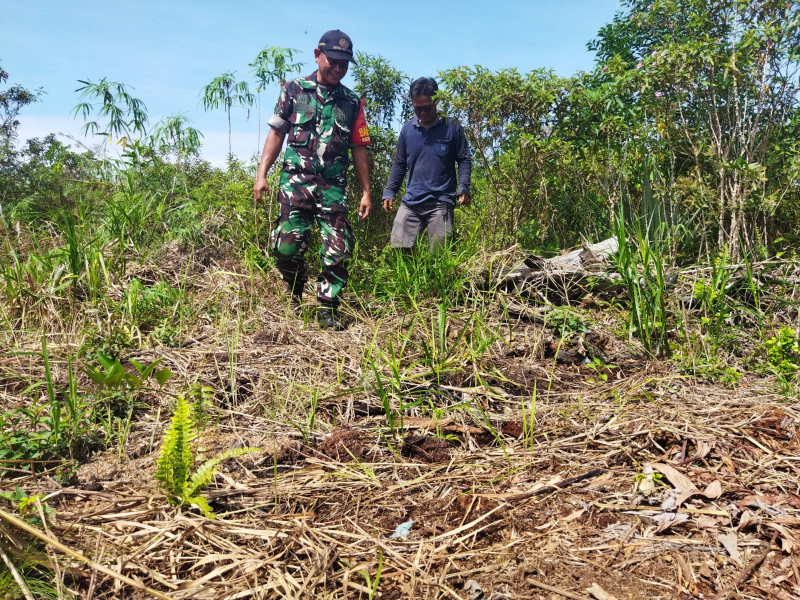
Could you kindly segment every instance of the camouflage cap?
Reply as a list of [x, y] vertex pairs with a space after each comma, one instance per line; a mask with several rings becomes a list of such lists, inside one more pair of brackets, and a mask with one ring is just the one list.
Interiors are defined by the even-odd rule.
[[318, 45], [318, 49], [330, 58], [338, 60], [345, 60], [357, 64], [353, 57], [353, 49], [352, 42], [349, 36], [340, 30], [330, 30], [323, 34]]

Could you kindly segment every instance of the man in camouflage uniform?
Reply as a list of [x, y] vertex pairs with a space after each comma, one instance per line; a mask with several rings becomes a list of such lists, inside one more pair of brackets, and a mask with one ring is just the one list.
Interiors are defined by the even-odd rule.
[[286, 83], [277, 102], [257, 173], [254, 189], [255, 200], [261, 202], [268, 190], [267, 173], [279, 155], [284, 139], [288, 135], [278, 195], [280, 212], [271, 235], [271, 247], [278, 268], [291, 293], [293, 303], [299, 310], [304, 285], [308, 278], [304, 258], [314, 220], [319, 225], [322, 242], [320, 252], [322, 271], [317, 279], [318, 320], [321, 326], [340, 330], [344, 328], [338, 316], [339, 296], [347, 281], [347, 266], [355, 241], [348, 215], [346, 180], [351, 150], [356, 174], [363, 190], [358, 212], [360, 219], [366, 219], [372, 211], [366, 147], [370, 142], [361, 102], [356, 94], [340, 83], [353, 59], [352, 43], [347, 35], [337, 29], [324, 33], [314, 54], [319, 69], [306, 78], [300, 78]]

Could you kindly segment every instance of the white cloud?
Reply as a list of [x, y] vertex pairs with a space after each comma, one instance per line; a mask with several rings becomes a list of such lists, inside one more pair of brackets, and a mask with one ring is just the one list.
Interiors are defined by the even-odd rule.
[[57, 137], [63, 142], [75, 146], [76, 144], [68, 139], [70, 136], [78, 139], [87, 145], [91, 145], [92, 141], [81, 134], [80, 129], [82, 125], [80, 122], [68, 117], [23, 116], [19, 119], [20, 125], [18, 132], [18, 140], [23, 141], [33, 138], [42, 138], [52, 133], [59, 134]]
[[[228, 150], [228, 131], [210, 131], [203, 133], [201, 153], [202, 157], [213, 165], [219, 167], [226, 167]], [[257, 131], [249, 132], [233, 131], [231, 135], [231, 149], [233, 154], [246, 164], [256, 152], [260, 157], [261, 148], [256, 151], [258, 140]], [[261, 143], [263, 145], [263, 131]]]

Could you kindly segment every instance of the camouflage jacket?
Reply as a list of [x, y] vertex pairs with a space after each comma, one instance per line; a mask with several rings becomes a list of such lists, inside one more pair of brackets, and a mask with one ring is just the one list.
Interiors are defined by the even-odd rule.
[[269, 121], [270, 126], [288, 135], [283, 168], [285, 172], [318, 175], [344, 186], [349, 160], [350, 139], [360, 108], [359, 97], [348, 88], [340, 84], [334, 88], [318, 85], [315, 71], [310, 76], [293, 80], [286, 83], [276, 104], [274, 114]]

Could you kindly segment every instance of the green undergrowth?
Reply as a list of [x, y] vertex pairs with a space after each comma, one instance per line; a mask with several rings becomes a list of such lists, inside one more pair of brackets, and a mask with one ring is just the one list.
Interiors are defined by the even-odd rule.
[[[350, 287], [358, 296], [374, 298], [383, 310], [394, 308], [406, 310], [430, 301], [440, 305], [458, 306], [478, 299], [488, 286], [481, 280], [485, 273], [481, 273], [474, 267], [483, 262], [486, 254], [481, 245], [477, 229], [473, 230], [460, 237], [448, 239], [444, 245], [434, 250], [430, 249], [426, 234], [419, 237], [414, 248], [406, 249], [397, 249], [387, 246], [375, 257], [366, 257], [359, 252], [354, 259], [354, 275]], [[490, 263], [485, 270], [492, 269]]]
[[[274, 198], [262, 207], [252, 201], [252, 169], [237, 163], [224, 172], [196, 162], [173, 168], [155, 163], [134, 167], [123, 163], [99, 175], [40, 189], [3, 206], [0, 228], [0, 332], [8, 361], [1, 376], [16, 400], [0, 410], [0, 465], [7, 479], [46, 469], [69, 481], [77, 464], [97, 449], [115, 449], [121, 456], [132, 427], [149, 406], [164, 407], [171, 397], [163, 388], [162, 364], [125, 358], [156, 349], [167, 355], [204, 331], [224, 345], [223, 357], [215, 358], [221, 394], [232, 408], [240, 402], [236, 360], [263, 322], [257, 317], [269, 303], [278, 278], [266, 250], [275, 209]], [[314, 377], [284, 386], [267, 380], [267, 391], [278, 400], [264, 409], [274, 418], [293, 425], [309, 443], [328, 415], [319, 410], [323, 400], [361, 389], [385, 414], [390, 440], [399, 438], [404, 414], [432, 415], [441, 410], [473, 411], [474, 418], [485, 421], [477, 406], [465, 406], [448, 388], [508, 384], [495, 360], [509, 349], [518, 325], [498, 301], [497, 274], [523, 256], [520, 250], [498, 259], [482, 220], [492, 209], [483, 199], [459, 215], [462, 231], [444, 246], [431, 253], [425, 235], [413, 250], [399, 251], [378, 243], [385, 230], [360, 241], [351, 263], [347, 297], [352, 320], [372, 328], [359, 365], [364, 381], [347, 379], [344, 364], [337, 364], [333, 378], [320, 366]], [[549, 308], [541, 334], [525, 360], [545, 360], [544, 337], [559, 351], [573, 350], [600, 320], [634, 359], [669, 360], [681, 373], [730, 387], [738, 386], [750, 375], [769, 378], [788, 399], [796, 392], [800, 359], [794, 285], [787, 256], [765, 268], [761, 255], [744, 253], [736, 260], [726, 245], [689, 264], [685, 259], [689, 227], [632, 218], [620, 209], [612, 222], [621, 247], [610, 268], [620, 274], [623, 291], [590, 310], [574, 302]], [[172, 486], [173, 498], [193, 498], [196, 491]], [[309, 249], [309, 272], [316, 270], [316, 240]], [[595, 382], [610, 371], [593, 361]], [[527, 244], [535, 244], [531, 232], [545, 230], [525, 228]], [[540, 250], [553, 244], [545, 234]], [[541, 302], [524, 300], [534, 310]]]
[[[75, 357], [67, 358], [64, 384], [53, 375], [53, 358], [44, 335], [41, 341], [41, 353], [28, 354], [29, 358], [43, 367], [43, 380], [30, 381], [19, 397], [27, 401], [23, 405], [6, 409], [0, 415], [0, 476], [12, 477], [43, 471], [51, 471], [57, 479], [68, 485], [74, 477], [74, 468], [93, 451], [113, 447], [121, 453], [137, 412], [142, 408], [141, 397], [144, 392], [153, 389], [153, 384], [163, 386], [172, 375], [169, 369], [159, 368], [160, 359], [146, 365], [132, 358], [125, 363], [100, 353], [79, 370]], [[20, 358], [24, 353], [9, 353]], [[89, 379], [85, 384], [81, 372]]]

